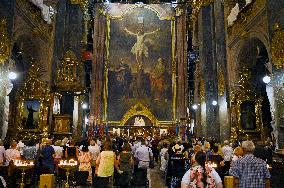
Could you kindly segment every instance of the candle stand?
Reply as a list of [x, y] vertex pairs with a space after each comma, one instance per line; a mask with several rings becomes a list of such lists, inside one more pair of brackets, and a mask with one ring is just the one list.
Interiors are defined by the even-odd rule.
[[25, 172], [27, 170], [33, 168], [34, 164], [34, 162], [32, 161], [29, 162], [20, 160], [15, 160], [14, 163], [15, 166], [22, 171], [21, 174], [21, 179], [20, 188], [24, 188], [25, 184], [24, 182]]
[[71, 171], [76, 169], [78, 164], [77, 161], [76, 161], [72, 159], [68, 161], [66, 160], [61, 160], [58, 166], [61, 168], [66, 170], [66, 179], [65, 188], [69, 188], [70, 187], [69, 182], [69, 176]]

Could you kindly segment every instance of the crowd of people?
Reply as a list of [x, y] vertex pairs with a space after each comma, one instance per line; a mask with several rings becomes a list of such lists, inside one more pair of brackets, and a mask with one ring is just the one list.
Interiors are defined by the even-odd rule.
[[234, 176], [238, 179], [240, 187], [249, 187], [262, 188], [269, 183], [270, 176], [268, 165], [272, 163], [272, 156], [273, 146], [268, 142], [265, 147], [259, 144], [255, 145], [252, 141], [234, 142], [224, 141], [224, 143], [218, 143], [213, 139], [195, 138], [185, 141], [173, 136], [134, 137], [120, 136], [114, 135], [110, 137], [99, 137], [77, 141], [71, 138], [57, 139], [44, 139], [40, 142], [30, 141], [12, 141], [9, 146], [4, 147], [3, 141], [0, 141], [0, 164], [2, 168], [6, 166], [6, 173], [1, 171], [0, 181], [1, 187], [16, 187], [17, 181], [14, 179], [19, 179], [20, 174], [13, 165], [13, 160], [31, 160], [35, 161], [35, 167], [32, 169], [29, 182], [30, 187], [36, 187], [39, 180], [39, 174], [55, 174], [56, 178], [56, 183], [61, 184], [66, 179], [64, 170], [60, 168], [59, 164], [61, 160], [68, 160], [73, 159], [78, 161], [78, 171], [73, 172], [71, 180], [74, 184], [82, 181], [87, 185], [100, 188], [115, 185], [119, 187], [130, 187], [136, 184], [148, 187], [151, 183], [150, 173], [150, 169], [155, 167], [159, 169], [161, 175], [169, 188], [213, 187], [222, 188], [224, 184], [224, 177], [228, 175]]

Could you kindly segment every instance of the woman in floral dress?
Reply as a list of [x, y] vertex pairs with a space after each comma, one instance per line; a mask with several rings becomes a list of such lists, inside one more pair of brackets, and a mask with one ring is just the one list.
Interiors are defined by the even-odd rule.
[[181, 188], [221, 188], [223, 187], [221, 178], [220, 177], [217, 172], [213, 168], [206, 166], [205, 167], [206, 159], [206, 154], [202, 151], [200, 151], [196, 153], [195, 158], [195, 164], [193, 164], [191, 168], [186, 172], [182, 179], [181, 184]]
[[83, 146], [81, 151], [80, 152], [78, 157], [79, 165], [79, 171], [87, 171], [89, 172], [88, 181], [88, 182], [92, 182], [92, 170], [91, 166], [92, 156], [90, 152], [89, 151], [87, 146]]

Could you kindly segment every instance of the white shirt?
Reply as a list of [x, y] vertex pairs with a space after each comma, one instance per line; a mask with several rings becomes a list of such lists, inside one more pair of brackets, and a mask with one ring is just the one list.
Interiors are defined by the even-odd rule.
[[14, 160], [21, 157], [20, 153], [21, 152], [16, 149], [7, 149], [5, 153], [6, 160], [6, 164], [9, 165], [10, 161], [13, 160]]
[[142, 145], [138, 148], [137, 148], [134, 156], [140, 161], [150, 161], [149, 154], [150, 152], [150, 156], [153, 156], [152, 150], [148, 147], [144, 145]]
[[0, 164], [4, 162], [5, 149], [4, 146], [0, 146]]
[[[220, 177], [216, 171], [214, 170], [216, 169], [212, 169], [211, 174], [212, 178], [214, 179], [216, 184], [221, 183], [222, 181]], [[188, 185], [190, 184], [190, 168], [184, 175], [181, 182]]]
[[227, 145], [226, 145], [222, 147], [222, 152], [224, 155], [224, 161], [231, 161], [231, 160], [233, 153], [233, 148], [231, 146]]

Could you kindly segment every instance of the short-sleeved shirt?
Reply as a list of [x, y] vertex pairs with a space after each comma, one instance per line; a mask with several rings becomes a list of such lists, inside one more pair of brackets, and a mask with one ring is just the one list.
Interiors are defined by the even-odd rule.
[[242, 188], [250, 187], [251, 188], [265, 188], [265, 179], [269, 179], [270, 178], [270, 174], [267, 168], [267, 166], [266, 162], [259, 158], [254, 157], [252, 154], [249, 154], [235, 161], [233, 166], [231, 167], [229, 171], [230, 175], [231, 175], [238, 178], [240, 182], [239, 187]]
[[135, 156], [139, 161], [149, 162], [150, 160], [149, 155], [152, 156], [153, 156], [152, 150], [148, 147], [144, 145], [142, 145], [136, 149]]

